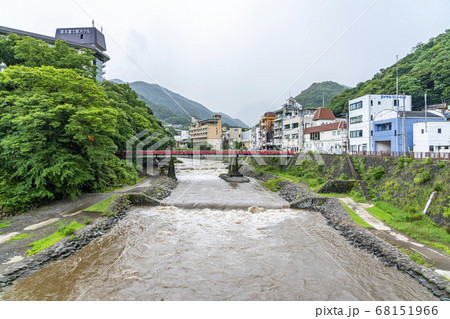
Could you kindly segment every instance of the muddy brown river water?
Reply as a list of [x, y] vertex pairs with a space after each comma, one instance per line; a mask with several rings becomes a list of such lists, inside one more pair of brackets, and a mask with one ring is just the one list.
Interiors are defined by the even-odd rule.
[[5, 290], [2, 300], [436, 300], [425, 288], [408, 276], [392, 268], [386, 267], [374, 257], [353, 247], [335, 230], [327, 225], [325, 219], [317, 212], [288, 209], [288, 203], [264, 189], [255, 181], [245, 184], [229, 184], [217, 177], [226, 170], [224, 164], [210, 161], [197, 164], [187, 161], [177, 167], [179, 185], [164, 202], [164, 206], [135, 208], [111, 231], [88, 245], [75, 255], [53, 263]]

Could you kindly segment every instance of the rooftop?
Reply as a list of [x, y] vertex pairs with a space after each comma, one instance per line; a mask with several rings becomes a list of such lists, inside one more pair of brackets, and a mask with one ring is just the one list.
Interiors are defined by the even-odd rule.
[[[53, 44], [58, 40], [57, 38], [25, 31], [6, 27], [0, 26], [0, 35], [8, 35], [9, 33], [13, 33], [22, 36], [29, 36], [36, 39], [44, 41], [48, 43]], [[80, 49], [86, 49], [93, 50], [95, 54], [98, 58], [104, 62], [106, 62], [110, 60], [109, 56], [103, 52], [105, 50], [102, 50], [98, 47], [93, 44], [79, 43], [74, 42], [65, 40], [68, 46]], [[96, 30], [95, 34], [102, 33], [95, 28], [90, 27], [82, 29], [95, 29]], [[73, 29], [80, 29], [82, 28], [70, 28]], [[64, 29], [56, 29], [59, 30], [66, 30]]]
[[346, 126], [344, 121], [338, 121], [340, 122], [335, 122], [327, 124], [309, 127], [304, 130], [304, 134], [319, 132], [330, 131], [341, 129], [345, 128]]
[[334, 120], [336, 119], [331, 109], [327, 108], [318, 108], [314, 115], [313, 120], [313, 121], [320, 120]]

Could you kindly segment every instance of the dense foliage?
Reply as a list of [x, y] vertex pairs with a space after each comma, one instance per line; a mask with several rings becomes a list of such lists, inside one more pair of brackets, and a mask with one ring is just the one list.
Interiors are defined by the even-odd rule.
[[313, 108], [322, 107], [323, 101], [323, 97], [326, 105], [330, 102], [333, 97], [343, 92], [347, 87], [332, 81], [325, 81], [318, 83], [314, 83], [308, 88], [295, 97], [295, 100], [299, 103], [305, 108]]
[[[450, 102], [450, 29], [435, 38], [430, 39], [428, 43], [424, 44], [420, 43], [412, 49], [412, 52], [398, 62], [399, 86], [399, 94], [405, 93], [412, 96], [413, 107], [420, 108], [424, 105], [424, 94], [427, 90], [428, 98], [428, 104], [439, 104], [444, 100]], [[353, 99], [368, 94], [396, 94], [396, 66], [395, 64], [385, 69], [381, 69], [379, 73], [375, 74], [372, 79], [358, 84], [355, 88], [348, 89], [333, 98], [328, 106], [332, 109], [335, 115], [345, 114], [348, 109], [348, 100]]]
[[[0, 210], [11, 212], [27, 209], [56, 198], [75, 197], [84, 191], [98, 191], [117, 186], [134, 183], [138, 177], [135, 168], [129, 166], [115, 155], [116, 150], [125, 150], [127, 140], [143, 130], [148, 130], [147, 136], [158, 133], [148, 146], [170, 136], [146, 105], [137, 98], [137, 94], [126, 84], [117, 85], [109, 82], [98, 83], [87, 72], [83, 65], [74, 65], [74, 69], [64, 68], [56, 68], [55, 65], [70, 65], [56, 63], [52, 66], [36, 66], [40, 64], [23, 60], [25, 65], [9, 66], [0, 76]], [[29, 47], [24, 46], [23, 51], [27, 52], [34, 48], [37, 50], [36, 57], [41, 54], [33, 41], [29, 41]], [[158, 143], [158, 149], [174, 143], [170, 137], [165, 143]], [[2, 53], [7, 51], [4, 44], [6, 40], [2, 40]], [[63, 42], [61, 52], [68, 50]], [[42, 50], [46, 52], [47, 48], [41, 44]]]
[[0, 62], [4, 62], [7, 66], [22, 65], [30, 67], [51, 66], [58, 68], [64, 68], [71, 69], [84, 76], [95, 78], [96, 74], [96, 66], [92, 63], [94, 60], [93, 52], [86, 50], [78, 50], [67, 46], [63, 40], [57, 40], [53, 46], [49, 46], [46, 42], [29, 37], [23, 37], [13, 34], [9, 34], [8, 37], [0, 37]]

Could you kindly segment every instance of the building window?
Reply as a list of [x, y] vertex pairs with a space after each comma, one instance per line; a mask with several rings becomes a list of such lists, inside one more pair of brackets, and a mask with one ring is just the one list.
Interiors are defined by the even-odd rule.
[[352, 117], [350, 119], [350, 124], [352, 124], [361, 123], [363, 121], [363, 117], [361, 114], [360, 116]]
[[371, 106], [373, 106], [373, 100], [371, 100], [370, 103]]
[[300, 123], [293, 123], [292, 126], [292, 128], [298, 128], [299, 124]]
[[377, 124], [374, 126], [376, 127], [376, 131], [387, 131], [392, 130], [392, 124], [390, 121], [389, 123]]
[[362, 108], [362, 102], [361, 101], [351, 104], [350, 105], [350, 111]]
[[438, 128], [438, 132], [440, 135], [441, 131], [441, 128]]
[[357, 150], [357, 146], [355, 145], [351, 145], [351, 151], [356, 152]]
[[378, 101], [378, 105], [381, 105], [381, 101]]
[[333, 131], [333, 136], [336, 136], [336, 131]]
[[320, 132], [312, 132], [314, 133], [310, 133], [310, 139], [313, 140], [320, 140]]
[[285, 126], [284, 124], [284, 129], [290, 129], [290, 124], [286, 124]]
[[398, 106], [399, 104], [398, 105], [398, 101], [399, 100], [395, 99], [394, 99], [393, 103], [394, 101], [394, 106]]
[[432, 145], [429, 146], [429, 151], [432, 152], [434, 151], [434, 146]]
[[350, 131], [350, 138], [355, 138], [364, 136], [363, 135], [362, 130], [353, 130], [355, 131]]
[[424, 134], [424, 129], [421, 129], [421, 134]]

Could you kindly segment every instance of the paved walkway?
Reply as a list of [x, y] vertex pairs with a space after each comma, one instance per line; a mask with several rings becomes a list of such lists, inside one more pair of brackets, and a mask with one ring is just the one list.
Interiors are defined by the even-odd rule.
[[[59, 226], [59, 222], [64, 222], [69, 223], [72, 221], [83, 222], [85, 218], [90, 218], [92, 221], [102, 215], [101, 214], [92, 212], [84, 212], [85, 209], [117, 193], [132, 192], [137, 192], [142, 190], [152, 182], [157, 177], [148, 177], [136, 185], [122, 188], [118, 190], [106, 193], [97, 193], [83, 194], [75, 200], [67, 199], [55, 201], [45, 206], [17, 215], [0, 219], [12, 222], [10, 227], [0, 229], [0, 274], [11, 264], [19, 261], [28, 256], [24, 253], [30, 248], [29, 244], [50, 235], [56, 231]], [[28, 234], [28, 237], [17, 241], [7, 241], [20, 234]]]
[[346, 197], [340, 198], [340, 200], [350, 208], [366, 222], [374, 228], [377, 235], [392, 244], [408, 250], [412, 252], [415, 252], [422, 256], [430, 265], [434, 265], [436, 272], [450, 279], [450, 257], [429, 246], [416, 241], [408, 236], [397, 231], [391, 228], [383, 222], [368, 212], [366, 209], [373, 206], [372, 204], [355, 202], [352, 198]]

